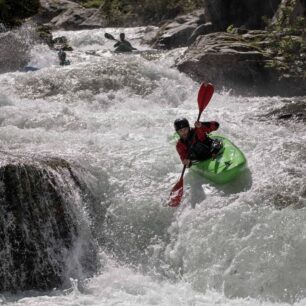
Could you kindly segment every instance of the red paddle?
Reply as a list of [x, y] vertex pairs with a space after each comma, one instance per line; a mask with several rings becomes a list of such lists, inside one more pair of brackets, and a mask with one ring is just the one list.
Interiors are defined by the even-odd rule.
[[[214, 92], [214, 88], [212, 84], [208, 84], [202, 83], [199, 90], [198, 95], [198, 106], [199, 112], [198, 116], [197, 121], [199, 121], [201, 115], [204, 110], [208, 104]], [[183, 196], [184, 191], [183, 188], [183, 181], [184, 173], [186, 169], [186, 165], [184, 165], [179, 181], [176, 184], [172, 189], [170, 195], [170, 201], [168, 205], [172, 207], [178, 207], [180, 203]]]

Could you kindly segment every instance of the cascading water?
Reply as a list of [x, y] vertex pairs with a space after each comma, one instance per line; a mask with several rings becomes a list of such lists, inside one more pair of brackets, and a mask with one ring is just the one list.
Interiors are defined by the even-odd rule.
[[[215, 94], [202, 116], [203, 120], [216, 120], [221, 124], [218, 133], [226, 136], [242, 149], [248, 160], [250, 176], [222, 188], [188, 176], [185, 195], [179, 209], [171, 209], [164, 206], [170, 191], [178, 178], [182, 168], [171, 139], [174, 119], [182, 115], [194, 121], [197, 115], [196, 97], [199, 85], [172, 67], [175, 59], [184, 49], [162, 52], [151, 51], [139, 43], [145, 28], [132, 28], [125, 31], [128, 40], [137, 48], [144, 51], [133, 54], [116, 54], [111, 52], [113, 43], [104, 38], [105, 30], [116, 37], [121, 29], [94, 30], [56, 33], [67, 37], [74, 50], [66, 53], [71, 66], [59, 67], [55, 53], [42, 46], [35, 46], [31, 53], [31, 63], [42, 69], [29, 73], [13, 72], [0, 75], [0, 136], [1, 150], [14, 154], [22, 152], [30, 155], [38, 152], [48, 156], [60, 156], [76, 162], [89, 171], [96, 180], [110, 184], [107, 189], [104, 183], [93, 192], [102, 194], [108, 201], [108, 211], [101, 209], [100, 221], [95, 224], [96, 235], [101, 247], [100, 257], [101, 269], [78, 290], [77, 280], [71, 280], [71, 290], [55, 290], [51, 292], [8, 294], [0, 296], [0, 304], [17, 305], [255, 305], [306, 305], [306, 252], [305, 207], [306, 201], [305, 170], [305, 123], [296, 120], [280, 122], [266, 115], [291, 102], [274, 97], [235, 97], [226, 92]], [[199, 195], [196, 188], [203, 188]], [[196, 206], [191, 210], [191, 202]]]

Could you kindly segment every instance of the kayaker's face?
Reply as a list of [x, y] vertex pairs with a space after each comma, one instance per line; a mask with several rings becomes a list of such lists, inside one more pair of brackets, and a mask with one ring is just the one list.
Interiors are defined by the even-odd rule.
[[189, 128], [187, 127], [183, 127], [185, 128], [180, 129], [177, 131], [179, 135], [182, 139], [187, 139], [189, 132]]

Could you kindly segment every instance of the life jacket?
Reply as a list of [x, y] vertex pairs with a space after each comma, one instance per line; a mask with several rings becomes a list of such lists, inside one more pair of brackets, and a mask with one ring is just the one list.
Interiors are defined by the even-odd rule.
[[205, 160], [210, 158], [214, 155], [218, 153], [222, 146], [222, 144], [219, 140], [215, 139], [212, 139], [209, 137], [207, 135], [204, 141], [200, 141], [197, 136], [194, 129], [192, 129], [189, 134], [187, 140], [183, 142], [187, 145], [189, 154], [189, 159], [192, 160], [199, 160], [197, 161]]

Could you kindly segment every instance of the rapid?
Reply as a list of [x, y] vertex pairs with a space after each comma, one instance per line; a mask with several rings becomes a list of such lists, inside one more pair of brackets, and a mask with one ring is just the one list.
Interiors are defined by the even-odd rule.
[[191, 305], [195, 306], [214, 305], [306, 305], [306, 132], [305, 122], [293, 120], [281, 122], [268, 114], [292, 100], [276, 97], [251, 97], [233, 96], [226, 90], [216, 92], [200, 118], [205, 121], [216, 120], [221, 124], [217, 133], [226, 136], [238, 146], [247, 157], [249, 173], [224, 188], [218, 187], [187, 174], [184, 198], [180, 207], [176, 209], [165, 206], [170, 191], [178, 179], [182, 168], [172, 139], [174, 119], [183, 116], [193, 122], [197, 116], [197, 93], [200, 85], [174, 68], [175, 60], [185, 48], [158, 52], [140, 42], [146, 28], [124, 28], [127, 39], [141, 51], [134, 54], [117, 54], [111, 51], [114, 42], [103, 38], [106, 31], [117, 37], [123, 29], [108, 29], [56, 32], [54, 36], [65, 35], [74, 51], [66, 53], [72, 65], [62, 67], [58, 65], [57, 54], [44, 45], [33, 45], [30, 64], [41, 69], [31, 72], [13, 72], [0, 74], [0, 150], [12, 153], [44, 154], [73, 160], [90, 170], [101, 183], [101, 187], [110, 204], [107, 210], [105, 224], [101, 224], [100, 271], [81, 285], [73, 278], [69, 289], [56, 289], [46, 292], [24, 292], [0, 295], [0, 305], [49, 306], [96, 305]]

